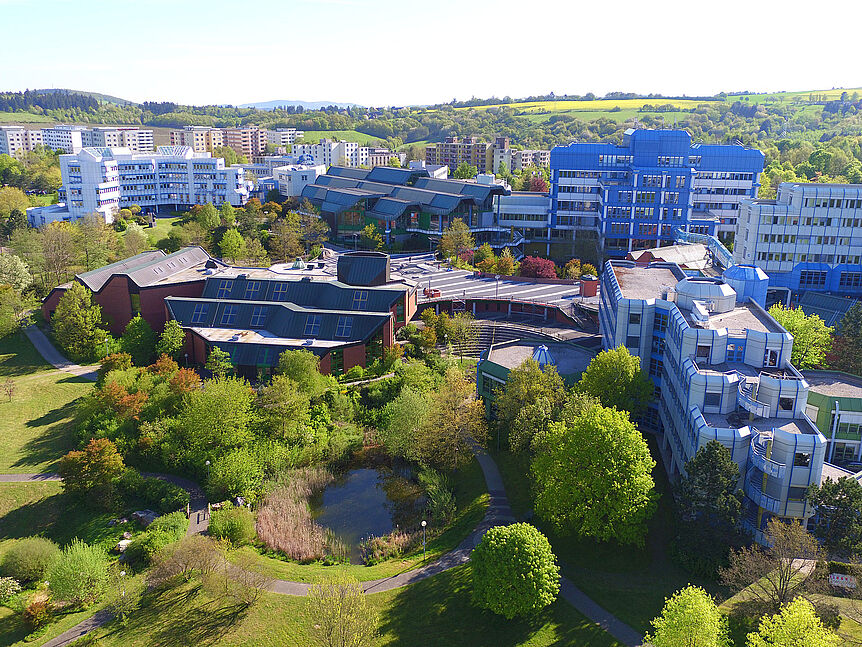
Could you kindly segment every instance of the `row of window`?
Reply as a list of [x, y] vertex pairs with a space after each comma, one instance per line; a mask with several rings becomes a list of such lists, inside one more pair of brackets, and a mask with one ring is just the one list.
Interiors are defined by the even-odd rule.
[[862, 199], [849, 199], [835, 198], [813, 197], [806, 197], [803, 201], [803, 207], [833, 208], [849, 208], [851, 209], [862, 208]]

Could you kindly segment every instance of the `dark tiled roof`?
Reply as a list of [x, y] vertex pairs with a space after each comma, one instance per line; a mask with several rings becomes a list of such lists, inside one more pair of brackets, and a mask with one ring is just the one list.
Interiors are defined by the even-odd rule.
[[337, 275], [340, 282], [353, 286], [378, 286], [386, 284], [389, 279], [389, 255], [379, 252], [350, 252], [339, 256], [337, 263]]
[[139, 287], [144, 287], [163, 280], [177, 273], [205, 262], [211, 258], [201, 247], [186, 247], [168, 256], [159, 250], [148, 251], [98, 269], [76, 275], [78, 279], [92, 291], [99, 292], [113, 276], [125, 275]]

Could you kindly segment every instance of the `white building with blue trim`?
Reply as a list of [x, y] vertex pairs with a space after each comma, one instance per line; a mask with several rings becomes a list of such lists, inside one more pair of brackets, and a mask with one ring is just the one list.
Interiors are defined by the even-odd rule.
[[672, 481], [685, 473], [685, 464], [710, 440], [717, 440], [727, 447], [741, 471], [741, 486], [747, 498], [743, 525], [759, 539], [769, 517], [808, 519], [814, 511], [803, 499], [808, 485], [821, 482], [827, 440], [805, 414], [809, 384], [790, 362], [793, 339], [763, 308], [768, 277], [755, 266], [729, 268], [720, 278], [686, 276], [677, 264], [657, 263], [638, 268], [632, 261], [608, 261], [602, 276], [599, 315], [603, 346], [607, 349], [623, 345], [640, 358], [655, 387], [655, 401], [642, 422], [657, 431], [663, 462]]

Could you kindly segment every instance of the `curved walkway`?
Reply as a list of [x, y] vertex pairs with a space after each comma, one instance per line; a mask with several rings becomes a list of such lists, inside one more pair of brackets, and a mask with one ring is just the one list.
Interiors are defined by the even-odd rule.
[[25, 334], [43, 358], [56, 369], [75, 376], [79, 376], [94, 381], [98, 378], [96, 372], [99, 366], [84, 366], [71, 362], [60, 353], [53, 345], [46, 335], [35, 325], [31, 325], [24, 329]]

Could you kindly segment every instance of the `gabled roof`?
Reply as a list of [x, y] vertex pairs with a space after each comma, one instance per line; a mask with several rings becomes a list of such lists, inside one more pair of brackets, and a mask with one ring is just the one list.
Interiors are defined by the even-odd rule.
[[85, 273], [78, 274], [77, 278], [87, 287], [94, 292], [99, 292], [113, 276], [125, 275], [139, 287], [144, 287], [163, 280], [177, 273], [210, 260], [210, 256], [200, 247], [187, 247], [169, 255], [165, 255], [161, 250], [148, 251]]

